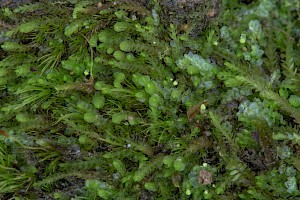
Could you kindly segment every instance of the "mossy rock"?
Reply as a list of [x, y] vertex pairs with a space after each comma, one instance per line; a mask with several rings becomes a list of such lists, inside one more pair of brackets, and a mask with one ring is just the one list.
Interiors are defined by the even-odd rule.
[[[190, 33], [191, 36], [195, 37], [200, 35], [203, 30], [209, 25], [209, 23], [217, 17], [221, 10], [221, 0], [159, 0], [160, 10], [159, 14], [161, 22], [167, 27], [172, 23], [178, 27], [182, 31]], [[151, 4], [152, 0], [132, 0], [130, 1], [146, 7], [150, 12], [152, 9]], [[128, 0], [124, 2], [131, 2]]]
[[200, 34], [203, 30], [209, 23], [211, 21], [217, 16], [221, 9], [221, 0], [213, 0], [215, 1], [207, 0], [160, 0], [161, 11], [160, 15], [162, 24], [163, 22], [166, 26], [172, 23], [178, 26], [178, 28], [191, 34], [191, 36], [196, 36]]

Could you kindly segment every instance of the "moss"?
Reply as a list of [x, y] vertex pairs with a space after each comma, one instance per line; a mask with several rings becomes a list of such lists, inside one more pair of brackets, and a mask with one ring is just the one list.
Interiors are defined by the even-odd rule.
[[7, 6], [0, 11], [0, 25], [3, 29], [0, 34], [1, 56], [0, 69], [0, 199], [72, 199], [271, 199], [297, 198], [300, 194], [298, 189], [299, 167], [299, 79], [299, 24], [297, 20], [300, 16], [297, 1], [221, 1], [155, 1], [122, 0], [115, 2], [110, 0], [96, 1], [51, 1]]

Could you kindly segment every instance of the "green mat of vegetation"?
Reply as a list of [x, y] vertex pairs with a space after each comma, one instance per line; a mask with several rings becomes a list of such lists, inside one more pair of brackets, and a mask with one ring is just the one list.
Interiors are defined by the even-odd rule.
[[223, 0], [220, 8], [209, 7], [198, 16], [193, 13], [192, 19], [198, 19], [202, 15], [208, 24], [199, 29], [199, 22], [168, 23], [159, 0], [148, 1], [146, 5], [135, 1], [90, 0], [84, 1], [69, 0], [65, 1], [47, 1], [22, 5], [15, 8], [1, 8], [0, 19], [0, 199], [85, 199], [89, 200], [96, 199], [231, 199], [300, 199], [299, 183], [300, 151], [300, 2], [296, 0], [263, 0], [251, 1]]

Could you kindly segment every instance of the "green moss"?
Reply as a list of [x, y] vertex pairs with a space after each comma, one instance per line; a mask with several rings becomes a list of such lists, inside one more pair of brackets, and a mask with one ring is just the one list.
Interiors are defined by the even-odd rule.
[[0, 199], [14, 198], [35, 199], [45, 198], [68, 199], [74, 198], [85, 199], [170, 199], [283, 199], [295, 198], [300, 195], [298, 187], [299, 167], [298, 151], [300, 143], [299, 126], [300, 122], [299, 105], [300, 79], [298, 67], [300, 63], [299, 52], [299, 3], [284, 1], [253, 1], [248, 5], [239, 1], [224, 1], [221, 8], [218, 1], [200, 1], [154, 1], [123, 0], [115, 2], [108, 0], [98, 2], [89, 1], [47, 1], [1, 9], [0, 58]]

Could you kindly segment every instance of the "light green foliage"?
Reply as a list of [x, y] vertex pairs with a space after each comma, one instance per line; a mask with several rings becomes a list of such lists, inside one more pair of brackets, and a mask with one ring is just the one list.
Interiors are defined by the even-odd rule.
[[111, 95], [113, 91], [112, 88], [113, 90], [113, 86], [103, 83], [105, 82], [99, 81], [95, 83], [95, 88], [96, 90], [100, 90], [103, 94]]
[[128, 31], [130, 28], [131, 24], [127, 22], [118, 22], [114, 25], [114, 29], [117, 33], [118, 32]]
[[95, 107], [95, 108], [99, 109], [103, 108], [103, 107], [105, 104], [105, 97], [103, 95], [99, 94], [95, 94], [93, 97], [93, 104]]
[[122, 88], [121, 82], [122, 83], [125, 79], [125, 74], [120, 72], [115, 72], [113, 75], [113, 76], [115, 79], [113, 85], [114, 83], [114, 87], [118, 88]]
[[15, 72], [17, 76], [21, 76], [24, 77], [28, 75], [29, 72], [30, 74], [30, 65], [26, 64], [18, 66], [16, 70], [15, 71]]
[[291, 95], [289, 98], [289, 103], [294, 107], [300, 107], [300, 97], [295, 95]]
[[186, 165], [183, 160], [182, 158], [178, 158], [174, 161], [173, 165], [176, 171], [184, 171], [184, 170], [186, 166]]
[[85, 68], [85, 64], [81, 62], [80, 61], [76, 56], [72, 56], [67, 59], [69, 60], [63, 60], [61, 63], [63, 68], [69, 70], [74, 73], [78, 75], [82, 74]]
[[64, 34], [67, 36], [70, 36], [75, 33], [79, 31], [78, 30], [83, 26], [83, 21], [78, 20], [80, 21], [75, 21], [73, 22], [65, 28]]
[[149, 81], [150, 83], [150, 77], [148, 76], [143, 75], [139, 74], [135, 73], [137, 74], [133, 74], [132, 77], [132, 81], [138, 86], [145, 86]]
[[[96, 198], [96, 196], [100, 197], [102, 199], [110, 199], [114, 196], [115, 197], [117, 197], [115, 191], [113, 187], [107, 183], [103, 181], [89, 180], [87, 180], [85, 184], [86, 186], [87, 191], [87, 195], [91, 197], [89, 198]], [[95, 196], [92, 194], [96, 194]]]
[[154, 82], [150, 82], [149, 80], [149, 82], [145, 84], [145, 89], [146, 93], [150, 94], [148, 95], [153, 95], [159, 93], [159, 89], [158, 88]]
[[112, 122], [116, 124], [120, 124], [122, 121], [127, 120], [128, 116], [127, 112], [121, 112], [117, 113], [114, 113], [112, 116]]
[[30, 22], [22, 24], [19, 26], [19, 31], [22, 33], [27, 33], [37, 30], [39, 26], [39, 22], [35, 21], [30, 21]]
[[20, 44], [16, 42], [10, 42], [6, 41], [8, 42], [3, 42], [5, 43], [1, 45], [1, 48], [6, 51], [10, 51], [23, 52], [27, 50], [29, 50], [27, 49], [29, 48], [24, 45]]
[[84, 114], [84, 121], [88, 122], [89, 123], [96, 123], [99, 119], [100, 121], [100, 116], [96, 113], [92, 112], [88, 112]]
[[163, 102], [163, 101], [159, 95], [155, 94], [153, 94], [149, 99], [149, 106], [155, 108], [156, 108], [162, 104]]
[[182, 69], [186, 69], [189, 74], [191, 75], [200, 74], [205, 77], [211, 78], [215, 72], [215, 67], [208, 61], [204, 60], [201, 56], [193, 54], [194, 53], [189, 52], [189, 53], [184, 55], [184, 58], [178, 61], [178, 67]]
[[146, 182], [144, 186], [145, 188], [146, 189], [150, 191], [155, 192], [157, 191], [157, 187], [156, 187], [155, 183], [151, 182], [147, 182], [147, 184]]
[[[16, 148], [18, 145], [14, 142], [12, 142], [6, 141], [6, 145], [3, 141], [1, 141], [0, 146], [0, 169], [1, 173], [0, 178], [0, 185], [1, 193], [10, 193], [25, 188], [29, 188], [34, 181], [37, 170], [33, 165], [29, 165], [29, 163], [28, 163], [21, 158], [21, 151], [16, 154], [17, 152], [11, 151], [10, 148]], [[14, 163], [18, 163], [18, 161], [21, 167], [23, 165], [22, 169], [18, 170], [14, 167]]]
[[113, 55], [115, 59], [120, 61], [125, 59], [125, 53], [124, 53], [121, 51], [115, 51], [113, 54]]
[[255, 11], [254, 11], [256, 15], [258, 15], [260, 17], [268, 17], [270, 12], [275, 9], [275, 5], [276, 6], [274, 2], [269, 1], [265, 0], [263, 0], [263, 2], [262, 0]]
[[145, 8], [144, 1], [129, 0], [113, 1], [71, 0], [67, 1], [45, 1], [20, 6], [13, 9], [3, 8], [0, 12], [1, 27], [0, 46], [0, 199], [13, 198], [18, 199], [146, 199], [293, 199], [300, 195], [298, 187], [300, 164], [298, 152], [300, 141], [299, 127], [300, 121], [299, 29], [300, 5], [297, 1], [253, 1], [249, 6], [239, 1], [223, 0], [219, 18], [210, 15], [220, 9], [210, 9], [207, 17], [212, 18], [209, 28], [197, 33], [198, 37], [190, 37], [189, 28], [194, 26], [193, 22], [177, 25], [164, 22], [162, 6], [172, 1], [150, 0]]
[[129, 52], [133, 50], [133, 46], [134, 44], [130, 41], [124, 41], [122, 42], [121, 42], [119, 47], [120, 47], [121, 50], [125, 52]]
[[253, 137], [252, 136], [250, 132], [246, 130], [244, 130], [239, 133], [237, 133], [236, 142], [238, 145], [244, 148], [246, 147], [246, 148], [257, 147], [258, 144], [257, 143]]
[[148, 98], [146, 92], [142, 91], [135, 93], [135, 96], [137, 100], [143, 103], [146, 102], [147, 98]]
[[[265, 120], [270, 126], [273, 124], [280, 123], [282, 120], [282, 116], [271, 107], [273, 105], [268, 105], [268, 102], [262, 102], [258, 99], [255, 99], [254, 102], [249, 102], [251, 101], [247, 100], [241, 103], [239, 107], [239, 111], [237, 115], [241, 121], [245, 121], [253, 119]], [[276, 106], [275, 104], [275, 108], [276, 110]]]

